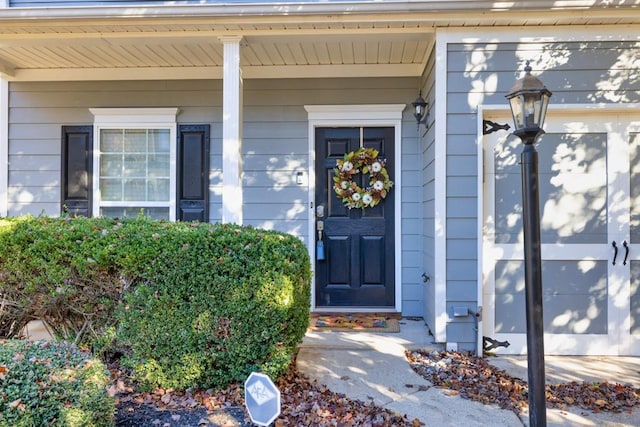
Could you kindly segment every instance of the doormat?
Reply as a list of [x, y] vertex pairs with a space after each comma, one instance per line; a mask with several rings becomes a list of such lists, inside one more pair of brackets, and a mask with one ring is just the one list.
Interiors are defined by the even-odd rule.
[[382, 315], [360, 314], [333, 314], [331, 315], [312, 315], [311, 320], [310, 329], [318, 331], [339, 331], [368, 332], [400, 332], [400, 327], [398, 319], [388, 316]]

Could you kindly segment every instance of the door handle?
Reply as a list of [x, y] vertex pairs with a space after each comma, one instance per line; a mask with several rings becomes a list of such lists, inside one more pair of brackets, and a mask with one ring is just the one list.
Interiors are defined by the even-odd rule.
[[614, 255], [612, 265], [614, 265], [616, 264], [616, 260], [618, 253], [618, 248], [615, 241], [612, 242], [612, 246], [614, 249]]
[[625, 256], [623, 261], [623, 265], [625, 265], [627, 264], [627, 260], [629, 255], [629, 246], [626, 240], [622, 242], [625, 249]]

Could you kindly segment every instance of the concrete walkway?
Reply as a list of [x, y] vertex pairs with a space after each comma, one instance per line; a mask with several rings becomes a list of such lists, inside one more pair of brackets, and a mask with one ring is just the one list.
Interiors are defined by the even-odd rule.
[[[529, 426], [528, 413], [519, 417], [510, 411], [464, 399], [448, 390], [434, 387], [410, 368], [404, 354], [407, 349], [443, 349], [434, 344], [422, 320], [401, 319], [400, 333], [331, 332], [325, 331], [308, 331], [300, 348], [297, 359], [297, 368], [310, 378], [326, 385], [334, 392], [342, 393], [350, 398], [373, 403], [405, 415], [411, 420], [417, 418], [427, 426]], [[640, 386], [640, 357], [555, 357], [547, 356], [544, 361], [548, 380], [554, 382], [575, 380], [620, 382]], [[635, 409], [631, 414], [594, 413], [573, 407], [569, 412], [552, 409], [547, 409], [547, 424], [551, 426], [614, 426], [623, 427], [640, 426], [640, 408]], [[513, 375], [527, 380], [526, 357], [501, 357], [490, 358], [490, 362]]]

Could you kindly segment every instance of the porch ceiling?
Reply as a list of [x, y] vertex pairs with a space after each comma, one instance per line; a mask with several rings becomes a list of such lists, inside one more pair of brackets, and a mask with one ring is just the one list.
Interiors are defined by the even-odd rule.
[[241, 60], [244, 78], [331, 77], [418, 76], [423, 72], [434, 42], [436, 27], [480, 27], [552, 25], [636, 24], [640, 22], [640, 9], [635, 7], [624, 10], [619, 7], [594, 9], [576, 0], [567, 0], [571, 7], [542, 10], [513, 7], [489, 7], [482, 1], [452, 0], [447, 2], [425, 1], [353, 2], [325, 2], [295, 6], [270, 5], [151, 7], [36, 8], [28, 9], [0, 8], [0, 72], [8, 79], [17, 81], [222, 78], [223, 52], [220, 37], [242, 37]]

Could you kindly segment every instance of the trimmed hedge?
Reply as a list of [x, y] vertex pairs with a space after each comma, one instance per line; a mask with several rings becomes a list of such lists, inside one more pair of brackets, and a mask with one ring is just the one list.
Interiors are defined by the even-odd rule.
[[0, 426], [30, 427], [35, 426], [98, 427], [115, 425], [115, 400], [107, 394], [106, 387], [110, 380], [108, 372], [103, 364], [70, 344], [40, 341], [34, 342], [15, 340], [0, 340]]
[[255, 369], [274, 375], [284, 372], [308, 325], [310, 298], [310, 261], [305, 247], [299, 239], [287, 234], [233, 225], [161, 222], [141, 217], [132, 219], [23, 217], [0, 221], [0, 297], [8, 308], [0, 312], [0, 336], [13, 336], [31, 319], [40, 318], [48, 322], [59, 337], [98, 345], [97, 351], [119, 350], [126, 354], [125, 361], [144, 385], [182, 389], [194, 386], [220, 388], [242, 379]]

